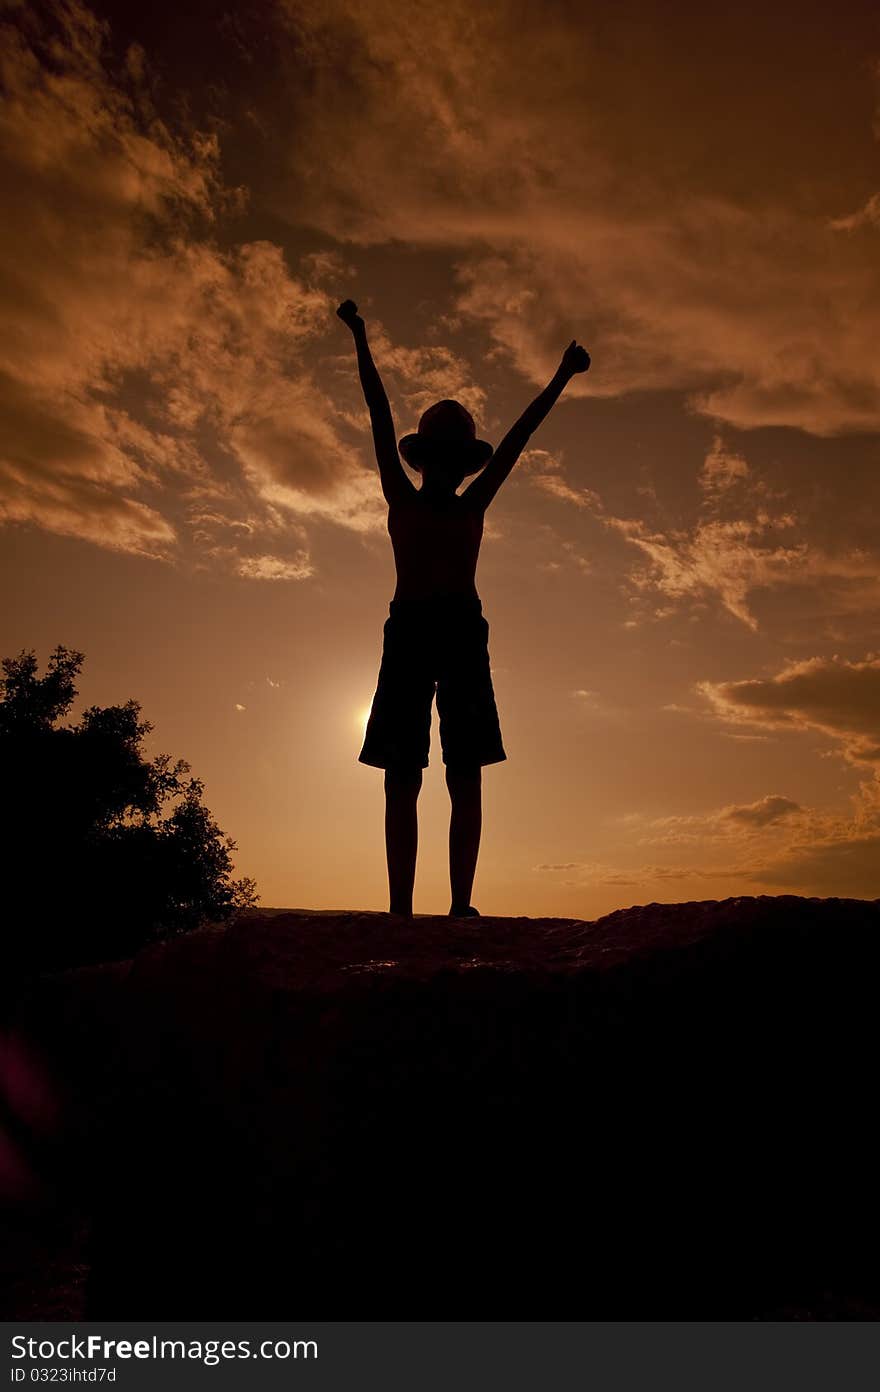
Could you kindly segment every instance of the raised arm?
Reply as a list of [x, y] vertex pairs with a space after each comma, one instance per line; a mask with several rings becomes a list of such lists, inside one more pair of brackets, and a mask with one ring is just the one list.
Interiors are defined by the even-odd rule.
[[482, 471], [464, 491], [462, 496], [483, 509], [487, 507], [511, 471], [532, 434], [545, 418], [573, 375], [587, 370], [590, 365], [589, 353], [573, 340], [564, 353], [559, 366], [551, 381], [526, 409], [505, 436]]
[[374, 446], [384, 495], [389, 504], [415, 489], [406, 475], [399, 457], [393, 420], [386, 392], [373, 359], [367, 338], [365, 322], [357, 312], [357, 305], [351, 300], [346, 300], [337, 308], [337, 315], [351, 330], [355, 343], [360, 380], [364, 395], [370, 414]]

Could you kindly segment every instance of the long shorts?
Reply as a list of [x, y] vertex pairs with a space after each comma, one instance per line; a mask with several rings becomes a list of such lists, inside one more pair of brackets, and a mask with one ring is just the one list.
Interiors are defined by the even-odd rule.
[[456, 766], [486, 765], [506, 760], [491, 678], [488, 649], [488, 625], [477, 596], [454, 596], [427, 600], [392, 600], [384, 626], [383, 648], [378, 680], [359, 761], [378, 768], [423, 768], [428, 766], [432, 701], [436, 695], [443, 763]]

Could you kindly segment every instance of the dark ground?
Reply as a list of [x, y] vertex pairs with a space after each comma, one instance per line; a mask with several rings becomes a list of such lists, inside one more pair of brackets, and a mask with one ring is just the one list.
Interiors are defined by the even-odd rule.
[[54, 1101], [12, 1106], [12, 1137], [31, 1174], [31, 1197], [21, 1191], [7, 1244], [12, 1316], [19, 1318], [854, 1319], [880, 1317], [877, 1086], [880, 902], [761, 897], [626, 909], [597, 921], [417, 918], [409, 922], [384, 914], [263, 911], [144, 951], [131, 963], [89, 968], [36, 983], [18, 1006], [14, 1034], [29, 1069], [44, 1070]]

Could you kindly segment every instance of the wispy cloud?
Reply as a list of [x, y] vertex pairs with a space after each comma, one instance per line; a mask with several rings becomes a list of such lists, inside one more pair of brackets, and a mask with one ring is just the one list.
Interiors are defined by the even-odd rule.
[[726, 448], [720, 436], [715, 436], [711, 449], [704, 459], [699, 479], [700, 486], [709, 499], [716, 499], [721, 495], [727, 495], [729, 490], [750, 477], [750, 470], [747, 461], [739, 454]]
[[[733, 805], [707, 812], [648, 819], [634, 813], [625, 829], [635, 837], [623, 847], [621, 856], [637, 863], [624, 864], [584, 860], [539, 863], [532, 868], [539, 873], [568, 876], [562, 883], [582, 887], [611, 886], [656, 893], [658, 885], [695, 886], [691, 891], [679, 887], [675, 892], [707, 892], [701, 886], [717, 885], [724, 893], [736, 883], [773, 889], [790, 888], [805, 892], [859, 896], [880, 894], [880, 784], [871, 781], [862, 787], [848, 816], [808, 809], [781, 795], [766, 795], [750, 804]], [[638, 848], [649, 846], [676, 859], [668, 861], [637, 862]]]
[[743, 841], [764, 832], [769, 828], [789, 827], [792, 821], [804, 816], [804, 809], [794, 800], [779, 794], [768, 794], [748, 804], [729, 804], [705, 813], [669, 815], [644, 821], [642, 834], [637, 837], [638, 845], [698, 845], [708, 841]]
[[[336, 325], [327, 285], [348, 269], [335, 253], [309, 253], [295, 275], [277, 244], [263, 240], [221, 246], [216, 233], [245, 197], [220, 179], [219, 144], [214, 135], [176, 134], [156, 116], [142, 78], [150, 56], [134, 49], [114, 68], [105, 25], [80, 3], [56, 4], [45, 29], [16, 25], [14, 9], [3, 24], [3, 81], [6, 99], [0, 119], [0, 162], [7, 199], [0, 238], [6, 272], [0, 284], [4, 331], [0, 352], [0, 394], [6, 426], [0, 452], [0, 518], [32, 524], [105, 546], [170, 559], [189, 551], [246, 577], [306, 578], [311, 572], [298, 551], [278, 555], [280, 518], [319, 516], [362, 531], [379, 525], [375, 481], [338, 407], [319, 385], [303, 353]], [[237, 534], [220, 547], [202, 546], [206, 508]], [[264, 543], [272, 535], [271, 565]]]
[[[833, 553], [815, 543], [797, 512], [783, 505], [785, 496], [752, 471], [744, 457], [725, 448], [717, 435], [696, 477], [703, 503], [690, 525], [673, 528], [659, 526], [643, 518], [613, 516], [596, 490], [573, 486], [567, 479], [563, 461], [542, 451], [532, 451], [525, 470], [532, 484], [561, 502], [585, 510], [642, 554], [646, 563], [629, 571], [629, 583], [639, 595], [660, 597], [676, 606], [704, 604], [714, 597], [728, 613], [754, 631], [760, 626], [752, 601], [757, 591], [799, 587], [821, 592], [823, 606], [832, 601], [840, 609], [880, 608], [880, 554], [844, 543]], [[654, 617], [667, 617], [675, 607], [655, 607], [646, 610]], [[627, 619], [629, 627], [638, 626], [644, 614]]]
[[306, 553], [301, 553], [296, 559], [290, 560], [270, 555], [251, 556], [239, 558], [236, 572], [244, 578], [266, 580], [299, 580], [307, 578], [314, 573], [312, 565]]
[[[872, 313], [878, 290], [876, 247], [851, 235], [853, 227], [873, 218], [873, 202], [856, 219], [828, 217], [799, 192], [794, 164], [804, 156], [797, 110], [785, 131], [772, 127], [778, 159], [771, 162], [765, 124], [766, 182], [755, 165], [752, 141], [730, 147], [730, 97], [700, 88], [700, 120], [674, 122], [670, 109], [687, 110], [691, 81], [680, 69], [679, 42], [696, 71], [718, 62], [707, 35], [646, 24], [643, 38], [629, 25], [617, 50], [614, 21], [554, 10], [553, 21], [508, 2], [476, 9], [462, 0], [401, 7], [389, 0], [359, 8], [349, 0], [284, 0], [289, 46], [291, 125], [298, 133], [288, 152], [289, 206], [332, 235], [361, 246], [401, 239], [415, 246], [460, 248], [457, 317], [480, 327], [531, 381], [543, 380], [578, 323], [596, 349], [596, 370], [572, 390], [593, 397], [656, 389], [686, 392], [695, 411], [742, 428], [785, 424], [821, 435], [880, 427], [880, 375]], [[727, 187], [702, 156], [695, 132], [708, 121], [732, 168]], [[636, 70], [641, 84], [632, 101], [620, 100]], [[777, 41], [771, 16], [763, 17], [767, 43]], [[749, 102], [769, 104], [770, 96], [755, 88]], [[788, 201], [780, 195], [778, 175], [787, 175]]]
[[786, 810], [777, 799], [763, 800], [768, 814], [780, 809], [780, 815], [753, 824], [780, 827], [788, 834], [775, 847], [763, 846], [741, 868], [744, 879], [770, 885], [807, 887], [813, 892], [880, 895], [880, 658], [869, 656], [861, 661], [830, 657], [788, 663], [774, 676], [719, 683], [703, 682], [701, 688], [717, 718], [729, 723], [826, 736], [847, 761], [867, 774], [851, 798], [849, 812]]

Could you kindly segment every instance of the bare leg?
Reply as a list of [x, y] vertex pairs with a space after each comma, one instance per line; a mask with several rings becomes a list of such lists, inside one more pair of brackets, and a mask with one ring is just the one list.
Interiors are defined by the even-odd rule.
[[452, 915], [475, 914], [470, 902], [480, 842], [482, 817], [481, 802], [481, 768], [477, 765], [472, 767], [446, 768], [446, 780], [451, 800], [451, 811], [449, 841], [449, 856]]
[[417, 817], [417, 801], [422, 782], [422, 770], [412, 769], [386, 769], [384, 784], [386, 796], [385, 819], [385, 830], [390, 902], [390, 912], [411, 916], [418, 840]]

